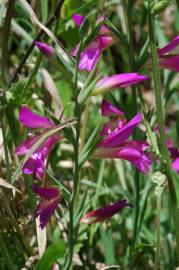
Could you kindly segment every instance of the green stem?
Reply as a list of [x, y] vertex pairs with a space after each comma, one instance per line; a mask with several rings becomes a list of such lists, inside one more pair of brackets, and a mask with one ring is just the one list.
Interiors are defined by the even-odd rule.
[[11, 173], [10, 164], [8, 150], [6, 136], [5, 129], [3, 121], [3, 115], [4, 114], [0, 113], [0, 118], [2, 131], [3, 139], [3, 143], [5, 155], [6, 165], [6, 170], [8, 182], [12, 183], [11, 182]]
[[[125, 21], [127, 32], [128, 45], [129, 63], [129, 72], [134, 72], [135, 70], [135, 63], [134, 52], [133, 39], [132, 24], [132, 20], [131, 22], [132, 15], [131, 10], [132, 8], [130, 4], [130, 0], [128, 3], [126, 0], [123, 0], [122, 3], [123, 3], [123, 7], [124, 13]], [[138, 112], [137, 111], [137, 90], [136, 86], [132, 86], [133, 92], [132, 103], [131, 107], [134, 109], [134, 113]]]
[[2, 78], [5, 84], [8, 84], [9, 81], [8, 66], [7, 64], [9, 55], [8, 52], [8, 42], [10, 34], [11, 20], [12, 19], [14, 6], [15, 0], [9, 0], [8, 3], [6, 15], [3, 28], [2, 39], [2, 47], [1, 62], [1, 66]]
[[134, 217], [134, 229], [133, 238], [132, 249], [131, 251], [133, 251], [133, 249], [134, 249], [137, 238], [138, 230], [138, 224], [140, 209], [139, 203], [140, 201], [140, 175], [138, 171], [136, 171], [135, 176], [135, 200]]
[[85, 145], [86, 136], [88, 128], [89, 112], [90, 107], [91, 103], [91, 100], [89, 99], [86, 104], [85, 107], [82, 119], [83, 124], [81, 130], [81, 135], [80, 150], [82, 150], [84, 145]]
[[69, 223], [70, 221], [69, 228], [69, 237], [68, 241], [69, 249], [69, 253], [67, 263], [65, 267], [65, 270], [69, 270], [71, 268], [73, 256], [74, 244], [74, 227], [73, 223], [74, 211], [74, 206], [78, 189], [79, 183], [79, 144], [80, 132], [81, 112], [81, 107], [79, 103], [78, 102], [78, 97], [79, 93], [78, 88], [78, 67], [81, 50], [82, 45], [82, 41], [81, 40], [80, 45], [77, 54], [75, 71], [74, 82], [74, 98], [75, 102], [74, 115], [75, 116], [77, 121], [76, 128], [76, 133], [74, 147], [74, 169], [73, 184], [73, 188], [72, 193], [69, 204]]
[[153, 16], [149, 14], [149, 39], [151, 52], [152, 64], [153, 76], [154, 84], [155, 96], [156, 104], [157, 118], [159, 127], [160, 139], [160, 151], [162, 156], [160, 162], [161, 160], [161, 164], [165, 167], [166, 171], [169, 190], [171, 204], [173, 215], [173, 220], [175, 225], [176, 235], [176, 241], [177, 245], [176, 249], [177, 259], [179, 262], [179, 235], [178, 231], [179, 219], [179, 212], [177, 204], [177, 196], [174, 184], [174, 179], [173, 172], [171, 169], [171, 162], [170, 155], [169, 155], [166, 143], [166, 138], [164, 130], [164, 117], [162, 103], [162, 98], [161, 100], [162, 94], [161, 89], [160, 72], [158, 62], [157, 54], [156, 41], [154, 27], [154, 20]]
[[130, 71], [134, 71], [135, 67], [134, 53], [133, 40], [132, 23], [131, 19], [132, 17], [131, 11], [131, 7], [127, 2], [126, 0], [123, 0], [123, 7], [125, 18], [125, 22], [127, 31], [128, 41], [128, 47], [129, 57], [130, 67]]
[[[160, 189], [158, 193], [157, 196], [157, 222], [156, 220], [157, 224], [156, 223], [157, 231], [157, 240], [156, 247], [155, 262], [154, 270], [159, 270], [160, 262], [160, 220], [161, 204], [161, 195]], [[161, 188], [160, 186], [159, 190], [160, 188]]]
[[[122, 3], [123, 3], [123, 7], [125, 18], [125, 22], [127, 31], [128, 41], [129, 64], [129, 71], [134, 73], [135, 67], [134, 49], [133, 42], [132, 22], [132, 20], [131, 22], [132, 14], [131, 15], [132, 6], [130, 5], [130, 1], [123, 0]], [[134, 228], [133, 239], [132, 243], [131, 254], [133, 250], [134, 249], [137, 238], [138, 226], [139, 212], [139, 204], [140, 198], [139, 200], [140, 185], [140, 181], [139, 177], [141, 176], [139, 174], [136, 170], [135, 177], [135, 203], [134, 222], [133, 224]], [[134, 113], [138, 112], [137, 111], [137, 88], [134, 86], [132, 86], [133, 91], [132, 102], [132, 108], [134, 108]]]
[[179, 13], [179, 0], [176, 0], [176, 3], [178, 10]]
[[35, 65], [33, 70], [27, 82], [22, 91], [20, 98], [20, 104], [23, 103], [23, 97], [27, 89], [30, 88], [31, 85], [39, 69], [42, 59], [42, 55], [43, 54], [39, 53], [38, 57], [37, 57]]
[[0, 233], [0, 244], [5, 260], [6, 264], [9, 270], [10, 269], [15, 270], [16, 268], [10, 257], [8, 250], [8, 248], [7, 248], [5, 243], [1, 232]]
[[154, 20], [152, 16], [150, 14], [149, 17], [149, 36], [151, 52], [152, 62], [153, 78], [154, 82], [155, 98], [156, 102], [157, 118], [159, 126], [160, 139], [161, 147], [161, 153], [162, 153], [164, 157], [168, 157], [168, 152], [166, 146], [166, 138], [164, 130], [164, 116], [162, 102], [161, 95], [162, 97], [161, 87], [160, 72], [158, 62], [156, 45], [156, 41], [154, 29]]

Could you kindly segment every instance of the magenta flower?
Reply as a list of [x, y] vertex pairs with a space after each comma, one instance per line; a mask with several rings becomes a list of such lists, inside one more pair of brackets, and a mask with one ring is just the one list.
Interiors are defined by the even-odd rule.
[[[103, 27], [102, 25], [101, 29], [95, 39], [91, 42], [89, 44], [86, 49], [82, 52], [80, 56], [79, 67], [80, 70], [85, 70], [90, 71], [94, 68], [95, 64], [99, 61], [100, 56], [103, 51], [110, 46], [115, 43], [115, 41], [107, 27]], [[73, 19], [78, 28], [80, 26], [84, 19], [84, 17], [78, 14], [74, 14], [73, 17]], [[76, 57], [77, 55], [77, 51], [79, 47], [79, 45], [78, 45], [74, 48], [73, 48], [71, 52], [72, 56]]]
[[170, 145], [169, 147], [168, 145], [168, 149], [170, 153], [172, 160], [172, 167], [174, 171], [175, 169], [176, 173], [179, 173], [179, 149], [174, 147]]
[[37, 41], [34, 41], [34, 43], [39, 49], [42, 53], [48, 57], [49, 57], [53, 56], [54, 52], [54, 51], [53, 47], [45, 43]]
[[[178, 72], [179, 70], [179, 54], [176, 54], [175, 51], [174, 51], [179, 44], [179, 36], [177, 36], [170, 42], [165, 46], [163, 48], [159, 48], [158, 51], [158, 56], [159, 62], [162, 68], [167, 69], [173, 70]], [[173, 51], [175, 53], [171, 54], [167, 54]]]
[[124, 124], [125, 126], [126, 120], [124, 114], [122, 111], [115, 107], [109, 102], [107, 100], [103, 99], [101, 107], [101, 114], [102, 116], [106, 116], [113, 117], [113, 119], [108, 122], [104, 124], [101, 132], [101, 136], [107, 135], [111, 133], [119, 128], [121, 128]]
[[121, 88], [139, 83], [148, 79], [148, 76], [144, 75], [141, 75], [137, 73], [124, 73], [122, 74], [118, 74], [111, 76], [109, 76], [105, 77], [97, 82], [95, 90], [92, 93], [92, 95], [96, 95], [103, 94], [111, 90], [112, 89], [121, 87]]
[[145, 152], [146, 150], [149, 146], [147, 142], [143, 141], [134, 141], [130, 140], [123, 143], [118, 146], [109, 148], [107, 147], [98, 147], [95, 153], [95, 158], [100, 158], [117, 159], [121, 159], [129, 161], [132, 165], [136, 167], [139, 171], [143, 173], [147, 173], [149, 170], [151, 163], [151, 161], [148, 156]]
[[132, 205], [128, 203], [126, 199], [122, 200], [121, 200], [113, 204], [105, 206], [96, 210], [92, 211], [88, 213], [84, 216], [82, 217], [81, 222], [87, 224], [92, 224], [97, 222], [101, 222], [107, 219], [112, 217], [112, 216], [116, 214], [125, 207], [128, 206], [132, 207]]
[[[95, 39], [95, 40], [90, 43], [87, 47], [81, 54], [80, 56], [79, 67], [80, 70], [84, 70], [91, 71], [99, 60], [101, 54], [107, 47], [111, 46], [114, 42], [114, 38], [110, 37], [111, 36], [98, 35]], [[71, 50], [71, 52], [72, 56], [76, 57], [77, 55], [77, 51], [79, 46], [77, 45], [76, 47]]]
[[80, 27], [85, 18], [85, 17], [79, 14], [75, 13], [75, 15], [74, 13], [72, 17], [75, 24], [78, 28]]
[[[101, 133], [102, 141], [98, 144], [96, 149], [94, 153], [94, 158], [102, 158], [119, 159], [123, 159], [128, 161], [140, 171], [143, 173], [147, 173], [150, 169], [151, 161], [149, 157], [146, 153], [147, 148], [149, 146], [147, 142], [141, 141], [127, 140], [132, 133], [135, 127], [141, 122], [142, 118], [141, 112], [136, 115], [127, 123], [126, 120], [119, 110], [107, 101], [102, 101], [102, 115], [113, 115], [116, 117], [116, 115], [120, 116], [119, 118], [115, 118], [110, 122], [104, 125]], [[116, 125], [113, 125], [115, 121]]]
[[40, 223], [40, 228], [43, 229], [49, 221], [56, 208], [57, 208], [61, 198], [59, 189], [53, 187], [43, 188], [33, 185], [32, 188], [33, 192], [38, 195], [41, 199], [41, 200], [38, 205], [35, 212], [35, 217], [38, 217], [39, 215]]
[[[45, 170], [45, 163], [46, 159], [50, 152], [54, 144], [59, 140], [59, 136], [57, 135], [52, 135], [43, 142], [34, 152], [31, 156], [25, 163], [22, 169], [23, 173], [28, 175], [29, 174], [35, 174], [37, 178], [41, 180], [42, 179], [44, 178]], [[36, 114], [31, 111], [27, 108], [27, 107], [23, 106], [20, 109], [19, 116], [19, 120], [22, 124], [28, 128], [41, 129], [47, 129], [53, 127], [54, 125], [51, 120], [46, 117]], [[30, 135], [30, 137], [17, 147], [16, 146], [15, 153], [18, 155], [23, 155], [27, 154], [27, 153], [37, 141], [39, 139], [39, 135]]]

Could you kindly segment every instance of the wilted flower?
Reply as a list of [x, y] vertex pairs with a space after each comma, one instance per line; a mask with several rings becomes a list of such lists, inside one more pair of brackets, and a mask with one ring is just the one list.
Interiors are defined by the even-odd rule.
[[[86, 49], [82, 52], [80, 56], [79, 67], [80, 70], [84, 70], [91, 71], [95, 65], [98, 61], [101, 53], [107, 48], [113, 44], [115, 43], [115, 40], [113, 36], [112, 38], [111, 32], [108, 30], [109, 31], [105, 30], [109, 28], [101, 26], [99, 33], [94, 40], [89, 43]], [[73, 19], [77, 27], [81, 27], [80, 26], [84, 19], [84, 17], [78, 14], [74, 14], [73, 17]], [[79, 46], [78, 44], [75, 48], [73, 48], [71, 52], [72, 56], [76, 57]]]
[[[165, 46], [163, 48], [159, 48], [158, 51], [158, 57], [160, 65], [165, 69], [169, 69], [174, 70], [178, 72], [179, 70], [179, 53], [175, 52], [176, 47], [179, 45], [179, 36], [177, 36], [170, 42]], [[173, 50], [173, 54], [167, 54], [171, 52], [172, 52]]]
[[59, 189], [58, 189], [54, 187], [50, 187], [44, 188], [33, 185], [32, 188], [33, 192], [39, 196], [40, 196], [41, 200], [38, 205], [35, 212], [35, 217], [38, 217], [39, 215], [40, 224], [40, 228], [43, 229], [49, 221], [51, 216], [54, 212], [56, 208], [57, 208], [61, 198]]
[[34, 42], [34, 43], [39, 49], [42, 53], [48, 57], [49, 57], [53, 56], [54, 52], [54, 51], [53, 47], [43, 42], [35, 41]]
[[[148, 173], [151, 163], [151, 161], [146, 153], [145, 153], [148, 147], [148, 143], [144, 141], [127, 140], [132, 133], [135, 127], [141, 122], [142, 118], [141, 112], [139, 113], [132, 118], [128, 123], [119, 110], [117, 114], [117, 109], [111, 104], [107, 101], [103, 101], [102, 105], [102, 109], [103, 115], [110, 115], [119, 116], [119, 118], [115, 120], [117, 125], [114, 125], [114, 121], [113, 119], [110, 126], [110, 122], [107, 123], [107, 127], [105, 126], [103, 127], [101, 135], [103, 140], [98, 144], [94, 154], [94, 158], [106, 158], [115, 159], [117, 158], [126, 160], [130, 162], [140, 171], [144, 173]], [[122, 120], [121, 118], [122, 115]]]
[[81, 222], [87, 224], [92, 224], [97, 222], [101, 222], [107, 219], [112, 217], [112, 216], [116, 214], [125, 207], [128, 206], [132, 207], [132, 205], [128, 203], [126, 199], [122, 200], [121, 200], [113, 204], [105, 206], [96, 210], [92, 211], [88, 213], [82, 217]]
[[94, 90], [92, 93], [93, 96], [106, 93], [112, 89], [120, 87], [124, 87], [132, 85], [139, 83], [148, 79], [148, 76], [144, 75], [141, 75], [137, 73], [121, 73], [123, 74], [118, 74], [111, 76], [104, 77], [104, 78], [98, 81]]
[[[45, 171], [45, 161], [54, 144], [59, 140], [59, 136], [57, 135], [53, 135], [48, 138], [35, 150], [31, 156], [25, 163], [22, 169], [24, 174], [35, 174], [38, 179], [43, 179]], [[29, 108], [22, 106], [20, 109], [19, 116], [19, 120], [22, 124], [28, 128], [41, 129], [48, 129], [53, 127], [54, 125], [50, 119], [46, 117], [36, 114], [29, 110]], [[37, 135], [32, 135], [14, 150], [17, 155], [25, 155], [32, 147], [37, 141], [40, 137]]]

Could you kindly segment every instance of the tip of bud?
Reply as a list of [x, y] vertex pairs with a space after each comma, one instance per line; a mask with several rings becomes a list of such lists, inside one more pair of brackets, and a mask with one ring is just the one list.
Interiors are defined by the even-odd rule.
[[40, 51], [48, 57], [51, 57], [53, 55], [54, 51], [53, 47], [45, 43], [38, 41], [34, 41], [34, 44], [38, 47]]

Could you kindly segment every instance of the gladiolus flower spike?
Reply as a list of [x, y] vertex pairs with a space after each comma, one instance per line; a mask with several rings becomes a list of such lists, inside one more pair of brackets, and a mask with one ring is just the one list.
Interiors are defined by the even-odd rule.
[[83, 216], [81, 220], [81, 223], [90, 224], [96, 223], [97, 222], [101, 222], [112, 217], [112, 216], [116, 214], [125, 207], [127, 206], [132, 207], [132, 205], [128, 203], [126, 199], [122, 200], [121, 200], [113, 204], [105, 206], [96, 210], [90, 212]]
[[52, 187], [44, 188], [33, 185], [32, 188], [33, 192], [41, 198], [41, 200], [38, 205], [35, 212], [35, 217], [38, 217], [39, 215], [40, 223], [40, 228], [43, 229], [49, 221], [56, 208], [58, 207], [58, 203], [60, 202], [60, 191], [56, 188]]
[[[111, 122], [107, 122], [103, 127], [101, 134], [102, 140], [97, 146], [94, 154], [94, 158], [124, 159], [128, 161], [137, 168], [140, 172], [145, 173], [149, 171], [151, 163], [152, 163], [149, 157], [146, 153], [148, 147], [148, 143], [144, 141], [140, 141], [128, 140], [128, 138], [132, 133], [135, 127], [141, 122], [142, 118], [142, 114], [140, 113], [136, 114], [128, 123], [123, 114], [121, 116], [121, 111], [116, 108], [111, 104], [107, 101], [102, 101], [102, 114], [111, 115], [113, 114], [115, 117]], [[118, 114], [118, 117], [115, 116]]]
[[[30, 174], [35, 174], [36, 178], [41, 180], [44, 178], [45, 170], [45, 161], [51, 150], [54, 144], [60, 139], [59, 135], [52, 135], [43, 142], [34, 152], [31, 156], [25, 163], [22, 169], [23, 173], [27, 175]], [[19, 120], [25, 127], [33, 129], [49, 129], [54, 126], [53, 122], [48, 118], [34, 113], [27, 108], [26, 106], [22, 106], [20, 109], [19, 116]], [[30, 135], [30, 138], [26, 139], [23, 143], [16, 147], [15, 152], [18, 155], [23, 155], [27, 154], [27, 153], [38, 139], [40, 137], [37, 135]]]

